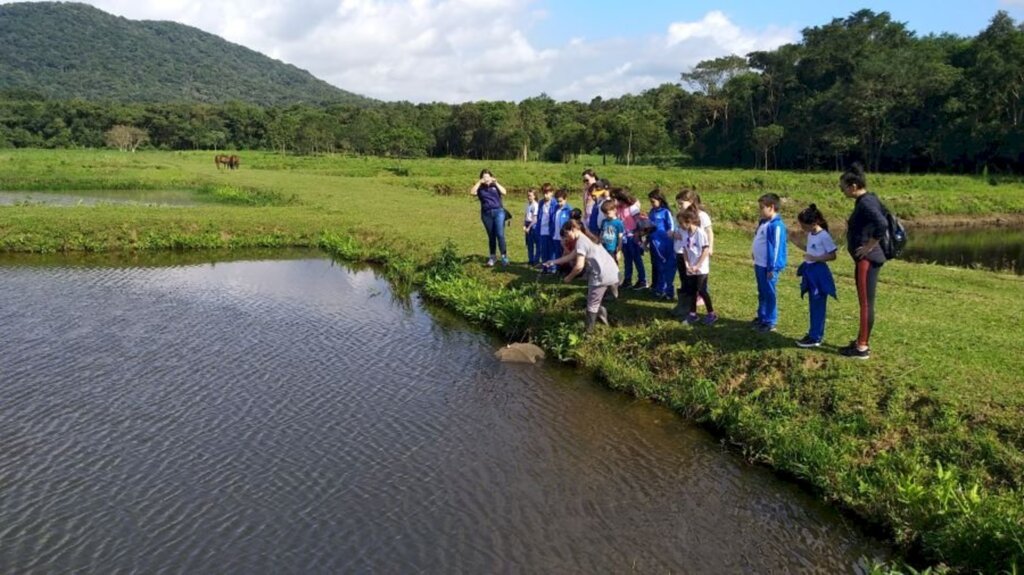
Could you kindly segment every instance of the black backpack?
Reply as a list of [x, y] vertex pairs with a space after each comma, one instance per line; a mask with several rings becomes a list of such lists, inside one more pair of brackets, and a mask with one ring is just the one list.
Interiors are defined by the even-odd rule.
[[888, 260], [899, 258], [907, 244], [908, 238], [906, 230], [899, 218], [891, 212], [883, 205], [883, 209], [887, 223], [887, 227], [880, 243], [884, 255]]

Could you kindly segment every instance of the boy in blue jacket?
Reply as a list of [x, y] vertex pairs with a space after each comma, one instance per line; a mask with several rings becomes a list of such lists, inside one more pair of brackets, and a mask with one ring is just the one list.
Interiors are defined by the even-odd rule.
[[674, 282], [677, 271], [673, 237], [660, 226], [645, 220], [642, 228], [638, 226], [637, 234], [641, 236], [641, 241], [645, 240], [650, 249], [653, 274], [652, 292], [657, 299], [670, 300], [674, 299]]
[[758, 292], [758, 302], [757, 317], [752, 321], [754, 329], [763, 332], [775, 331], [778, 320], [777, 293], [776, 285], [780, 274], [787, 264], [787, 229], [779, 213], [781, 202], [780, 197], [772, 192], [759, 197], [760, 219], [753, 241], [752, 255]]

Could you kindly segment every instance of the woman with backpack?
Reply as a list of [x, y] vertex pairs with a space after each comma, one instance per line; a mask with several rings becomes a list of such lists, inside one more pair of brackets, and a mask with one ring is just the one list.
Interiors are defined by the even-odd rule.
[[866, 190], [866, 178], [861, 164], [854, 164], [840, 176], [840, 189], [847, 197], [855, 200], [855, 207], [847, 222], [847, 249], [855, 263], [855, 278], [859, 309], [859, 330], [857, 339], [839, 350], [840, 355], [860, 359], [868, 359], [870, 355], [869, 339], [874, 323], [875, 298], [879, 272], [887, 260], [882, 248], [882, 241], [888, 230], [887, 211], [877, 196]]

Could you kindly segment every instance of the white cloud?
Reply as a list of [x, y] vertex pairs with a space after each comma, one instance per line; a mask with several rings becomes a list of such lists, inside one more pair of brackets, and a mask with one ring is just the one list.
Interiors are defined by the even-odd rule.
[[1000, 0], [1000, 5], [1010, 7], [1020, 8], [1024, 8], [1024, 0]]
[[320, 78], [349, 91], [384, 100], [437, 101], [518, 100], [545, 92], [555, 98], [588, 101], [596, 96], [613, 97], [679, 80], [679, 75], [702, 60], [730, 54], [744, 54], [799, 40], [798, 32], [788, 29], [745, 30], [733, 24], [725, 13], [713, 10], [698, 21], [669, 23], [664, 34], [645, 38], [590, 39], [572, 36], [561, 45], [544, 49], [529, 35], [534, 24], [548, 17], [539, 0], [268, 0], [96, 0], [86, 0], [102, 10], [134, 19], [172, 20], [197, 27], [306, 70]]

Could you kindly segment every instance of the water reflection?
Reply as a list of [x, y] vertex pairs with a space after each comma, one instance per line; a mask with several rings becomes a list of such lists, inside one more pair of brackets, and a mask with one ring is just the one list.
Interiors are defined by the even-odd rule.
[[882, 555], [881, 548], [800, 490], [736, 459], [668, 411], [606, 391], [569, 369], [497, 364], [492, 341], [446, 318], [439, 323], [416, 302], [406, 308], [392, 304], [387, 284], [369, 270], [353, 271], [321, 258], [160, 267], [6, 266], [0, 274], [0, 394], [0, 538], [0, 572], [387, 572], [533, 571], [862, 572], [860, 557]]

